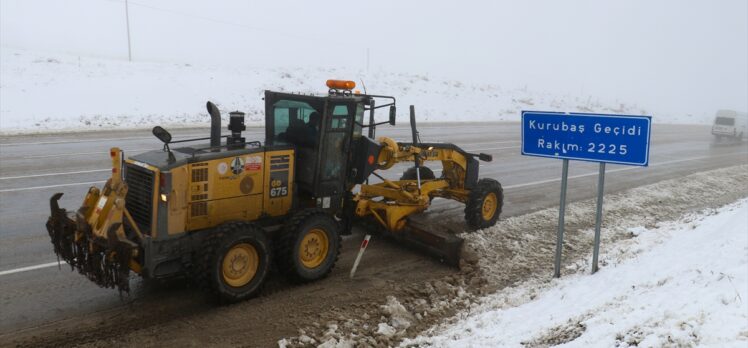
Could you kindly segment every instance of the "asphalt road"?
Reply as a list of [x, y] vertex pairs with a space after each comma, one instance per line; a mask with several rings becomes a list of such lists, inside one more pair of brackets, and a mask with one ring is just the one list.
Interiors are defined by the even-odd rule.
[[[0, 342], [22, 332], [32, 334], [36, 330], [56, 325], [61, 322], [85, 318], [92, 314], [137, 306], [142, 300], [166, 295], [163, 289], [152, 290], [144, 281], [132, 280], [133, 291], [126, 300], [121, 300], [116, 291], [99, 288], [63, 263], [61, 270], [49, 264], [56, 260], [44, 226], [49, 212], [48, 198], [55, 192], [64, 192], [61, 205], [70, 209], [77, 209], [88, 187], [93, 184], [99, 185], [110, 175], [108, 148], [119, 145], [128, 154], [160, 148], [160, 142], [147, 131], [118, 131], [90, 133], [0, 137]], [[481, 164], [480, 176], [498, 179], [505, 188], [504, 218], [558, 205], [561, 161], [550, 159], [521, 156], [519, 146], [519, 125], [515, 123], [479, 124], [425, 124], [420, 127], [422, 141], [452, 142], [472, 152], [485, 152], [493, 155], [493, 162]], [[607, 165], [606, 192], [614, 192], [696, 172], [748, 163], [748, 145], [744, 143], [721, 145], [713, 144], [708, 126], [655, 125], [653, 129], [649, 168]], [[597, 177], [597, 164], [575, 161], [570, 164], [568, 200], [573, 201], [594, 197]], [[460, 221], [463, 206], [448, 201], [436, 199], [427, 218]], [[402, 266], [400, 272], [407, 273], [409, 267], [424, 272], [448, 272], [432, 262], [419, 263], [423, 255], [410, 255], [409, 250], [393, 249], [413, 266]], [[347, 237], [338, 268], [348, 270], [360, 236]], [[377, 135], [390, 136], [398, 140], [408, 141], [411, 133], [407, 127], [400, 126], [393, 128], [380, 128]], [[208, 135], [208, 129], [186, 129], [173, 131], [175, 139]], [[366, 259], [367, 267], [376, 268], [378, 263], [395, 263], [399, 261], [371, 257]], [[264, 139], [263, 129], [253, 128], [244, 133], [247, 139]], [[393, 179], [400, 176], [405, 166], [399, 166], [381, 174]], [[367, 254], [392, 247], [381, 243], [372, 245]], [[386, 276], [388, 266], [382, 265], [380, 271]], [[194, 301], [194, 297], [186, 296], [179, 301]], [[168, 310], [179, 310], [177, 305]]]

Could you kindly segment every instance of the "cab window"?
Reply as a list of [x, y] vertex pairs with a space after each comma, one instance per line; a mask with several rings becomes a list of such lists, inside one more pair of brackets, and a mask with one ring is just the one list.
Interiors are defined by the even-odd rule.
[[[318, 130], [318, 125], [315, 129], [313, 122], [319, 122], [319, 112], [308, 103], [299, 101], [287, 100], [279, 100], [273, 104], [273, 138], [274, 142], [293, 143], [308, 142], [306, 138], [314, 138], [311, 130]], [[312, 116], [315, 112], [317, 116]]]
[[719, 125], [730, 126], [734, 126], [735, 120], [734, 118], [728, 117], [721, 117], [717, 116], [715, 120], [715, 124]]
[[346, 105], [336, 105], [333, 110], [331, 117], [331, 130], [344, 130], [347, 126], [348, 117], [349, 113], [348, 106]]
[[360, 137], [362, 134], [362, 128], [364, 117], [364, 108], [363, 103], [358, 103], [356, 108], [355, 121], [353, 131], [353, 137], [356, 138]]
[[345, 168], [345, 147], [346, 131], [351, 119], [351, 105], [345, 104], [333, 105], [331, 111], [328, 131], [325, 136], [324, 143], [321, 149], [321, 157], [325, 159], [322, 163], [320, 177], [321, 181], [339, 181], [342, 177], [342, 172]]

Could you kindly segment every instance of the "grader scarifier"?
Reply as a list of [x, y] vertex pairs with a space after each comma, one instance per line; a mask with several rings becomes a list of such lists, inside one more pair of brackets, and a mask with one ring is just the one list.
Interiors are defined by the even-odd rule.
[[[375, 228], [399, 241], [418, 246], [450, 264], [458, 264], [462, 240], [454, 235], [414, 221], [412, 217], [428, 209], [434, 197], [446, 198], [465, 204], [465, 220], [472, 230], [495, 225], [502, 208], [503, 192], [500, 184], [492, 179], [478, 179], [479, 161], [491, 161], [491, 155], [468, 153], [452, 143], [421, 143], [415, 125], [415, 108], [410, 108], [412, 142], [399, 142], [385, 137], [373, 140], [377, 125], [395, 124], [395, 97], [354, 93], [352, 81], [328, 80], [328, 95], [318, 96], [265, 91], [265, 142], [247, 141], [241, 134], [245, 129], [243, 112], [230, 112], [229, 136], [221, 136], [221, 117], [218, 108], [209, 101], [207, 106], [211, 119], [211, 137], [173, 141], [169, 132], [156, 126], [152, 133], [164, 143], [164, 148], [126, 158], [119, 148], [111, 148], [112, 175], [102, 189], [91, 187], [78, 211], [70, 212], [57, 206], [62, 193], [53, 194], [47, 226], [56, 254], [98, 285], [128, 291], [130, 271], [148, 278], [164, 278], [179, 275], [191, 276], [206, 289], [227, 303], [255, 296], [273, 264], [293, 281], [308, 282], [328, 276], [336, 263], [341, 245], [341, 235], [350, 234], [355, 224]], [[400, 180], [389, 180], [378, 173], [392, 168], [399, 163], [409, 164]], [[389, 121], [375, 124], [375, 110], [389, 108]], [[442, 162], [441, 175], [437, 178], [426, 162]], [[210, 140], [210, 144], [194, 145], [200, 141]]]

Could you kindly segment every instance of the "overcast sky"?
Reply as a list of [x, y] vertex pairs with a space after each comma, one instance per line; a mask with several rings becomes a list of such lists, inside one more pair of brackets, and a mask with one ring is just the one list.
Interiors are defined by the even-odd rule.
[[[634, 0], [626, 1], [404, 1], [400, 0], [358, 1], [237, 1], [137, 0], [129, 5], [133, 58], [137, 61], [169, 61], [226, 64], [366, 68], [367, 48], [370, 53], [370, 69], [420, 73], [468, 81], [480, 81], [507, 86], [612, 98], [675, 111], [704, 112], [721, 108], [748, 109], [748, 0], [679, 1]], [[124, 0], [0, 0], [0, 44], [3, 49], [16, 48], [127, 59], [127, 42]]]

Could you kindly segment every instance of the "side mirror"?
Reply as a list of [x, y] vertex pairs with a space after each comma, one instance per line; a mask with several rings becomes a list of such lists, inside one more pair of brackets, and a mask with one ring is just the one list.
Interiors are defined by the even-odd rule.
[[396, 108], [393, 104], [389, 109], [389, 124], [393, 126], [396, 124]]
[[172, 138], [171, 134], [166, 130], [159, 126], [157, 126], [152, 129], [152, 134], [164, 143], [167, 144], [171, 142]]

